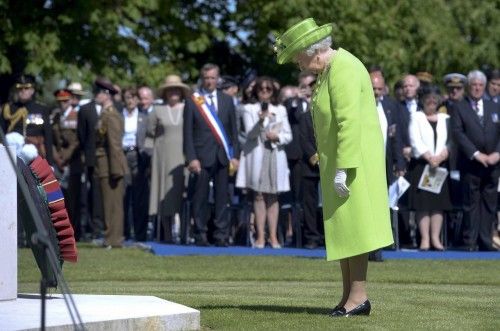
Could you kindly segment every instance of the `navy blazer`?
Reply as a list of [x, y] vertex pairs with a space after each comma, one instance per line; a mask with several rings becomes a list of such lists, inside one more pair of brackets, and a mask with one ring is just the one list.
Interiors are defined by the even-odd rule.
[[317, 153], [317, 147], [315, 138], [314, 134], [314, 130], [311, 111], [307, 111], [301, 114], [299, 120], [300, 130], [299, 135], [299, 139], [301, 147], [303, 162], [304, 164], [302, 173], [303, 177], [319, 177], [319, 168], [318, 164], [314, 165], [314, 166], [310, 164], [309, 160], [313, 155]]
[[490, 154], [494, 152], [500, 152], [500, 112], [496, 104], [487, 100], [483, 100], [483, 125], [481, 125], [479, 118], [470, 103], [470, 98], [465, 98], [459, 102], [454, 104], [451, 116], [451, 121], [452, 131], [459, 150], [459, 167], [464, 170], [473, 170], [478, 167], [484, 167], [473, 159], [473, 154], [477, 151], [486, 154]]
[[78, 112], [77, 128], [77, 132], [81, 148], [84, 152], [85, 162], [86, 167], [94, 167], [96, 163], [96, 133], [95, 133], [98, 117], [95, 101], [92, 101], [82, 106]]
[[[216, 141], [215, 137], [207, 124], [199, 112], [191, 97], [187, 98], [183, 115], [183, 149], [187, 164], [196, 159], [200, 161], [202, 167], [209, 167], [215, 164], [217, 160], [224, 166], [229, 164], [224, 148]], [[235, 107], [232, 98], [227, 94], [217, 91], [217, 114], [232, 145], [233, 149], [234, 158], [239, 158], [239, 151], [238, 136], [235, 115]]]
[[411, 118], [411, 114], [406, 105], [406, 101], [402, 101], [397, 105], [399, 106], [398, 113], [398, 124], [400, 137], [401, 139], [402, 147], [409, 147], [412, 145], [411, 144], [409, 136], [409, 126]]
[[386, 147], [386, 162], [388, 181], [392, 182], [393, 172], [394, 168], [399, 171], [405, 171], [406, 163], [402, 153], [403, 143], [403, 135], [401, 131], [404, 130], [408, 131], [408, 128], [401, 127], [398, 116], [401, 112], [405, 111], [409, 114], [405, 109], [401, 109], [401, 107], [396, 100], [387, 95], [382, 98], [381, 104], [387, 119], [388, 127]]
[[299, 122], [302, 115], [306, 110], [303, 107], [304, 100], [297, 97], [287, 99], [284, 104], [284, 105], [287, 110], [288, 118], [290, 125], [292, 133], [292, 142], [286, 145], [285, 146], [285, 151], [287, 155], [287, 159], [292, 160], [300, 160], [302, 157], [302, 153], [301, 144], [299, 143], [300, 131], [300, 126]]

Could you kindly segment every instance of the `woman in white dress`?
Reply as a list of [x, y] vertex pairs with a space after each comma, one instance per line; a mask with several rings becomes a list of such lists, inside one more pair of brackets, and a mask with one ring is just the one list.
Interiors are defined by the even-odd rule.
[[243, 106], [243, 123], [247, 138], [242, 150], [239, 169], [236, 183], [237, 187], [251, 189], [254, 193], [254, 210], [257, 229], [257, 237], [254, 244], [254, 248], [265, 248], [265, 225], [267, 219], [269, 227], [269, 241], [272, 248], [281, 248], [277, 235], [277, 228], [279, 212], [278, 193], [290, 191], [289, 172], [284, 146], [292, 141], [292, 135], [286, 109], [281, 105], [277, 101], [279, 91], [275, 88], [272, 77], [261, 77], [256, 81], [253, 91], [254, 102]]
[[148, 114], [148, 120], [146, 146], [152, 148], [151, 183], [149, 215], [156, 215], [164, 228], [164, 241], [172, 241], [171, 227], [175, 214], [180, 214], [185, 186], [184, 158], [182, 149], [183, 143], [183, 121], [184, 99], [190, 96], [190, 88], [182, 82], [179, 76], [170, 75], [165, 78], [165, 84], [160, 87], [159, 95], [164, 99], [164, 105], [155, 105], [152, 112]]

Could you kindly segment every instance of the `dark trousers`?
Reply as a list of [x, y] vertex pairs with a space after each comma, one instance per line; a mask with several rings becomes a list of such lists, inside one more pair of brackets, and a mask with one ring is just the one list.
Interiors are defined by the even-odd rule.
[[194, 232], [196, 239], [206, 239], [207, 228], [207, 224], [209, 216], [209, 205], [208, 201], [209, 193], [209, 181], [213, 178], [215, 207], [215, 215], [214, 220], [215, 230], [213, 236], [215, 240], [227, 240], [229, 235], [229, 220], [227, 211], [228, 203], [228, 166], [224, 166], [217, 161], [215, 164], [209, 167], [202, 167], [200, 174], [193, 176], [195, 182], [194, 187], [194, 191], [192, 199], [192, 213], [195, 223], [195, 227]]
[[88, 230], [93, 238], [98, 238], [102, 237], [104, 230], [104, 215], [102, 198], [102, 194], [100, 186], [100, 182], [98, 177], [94, 176], [94, 167], [87, 167], [86, 182], [88, 190], [87, 193], [87, 208]]
[[133, 225], [134, 237], [136, 241], [146, 241], [147, 237], [148, 214], [149, 202], [149, 184], [147, 176], [147, 160], [135, 150], [125, 152], [125, 154], [130, 172], [125, 177], [124, 214], [124, 235], [126, 239], [131, 239], [131, 230]]
[[321, 235], [318, 229], [318, 221], [317, 217], [318, 203], [318, 191], [319, 177], [302, 177], [302, 195], [303, 199], [304, 221], [304, 237], [308, 243], [318, 243], [321, 239]]
[[464, 244], [472, 248], [479, 244], [479, 249], [492, 249], [492, 230], [496, 219], [497, 197], [498, 174], [494, 171], [485, 169], [481, 174], [463, 173], [463, 200], [464, 216], [463, 220], [464, 224]]
[[288, 159], [288, 163], [290, 171], [290, 185], [293, 201], [296, 204], [302, 202], [302, 183], [303, 177], [302, 164], [300, 160], [294, 160]]
[[73, 228], [76, 240], [79, 241], [81, 237], [82, 233], [81, 216], [81, 187], [82, 189], [81, 181], [82, 173], [76, 173], [74, 174], [70, 174], [68, 181], [68, 185], [67, 189], [63, 190], [65, 201], [66, 207], [68, 212], [69, 218]]

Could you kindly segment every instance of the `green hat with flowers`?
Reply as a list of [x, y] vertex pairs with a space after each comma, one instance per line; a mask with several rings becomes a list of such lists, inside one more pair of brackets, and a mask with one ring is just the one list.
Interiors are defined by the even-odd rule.
[[274, 50], [277, 54], [277, 60], [278, 64], [283, 64], [288, 62], [299, 52], [305, 49], [315, 43], [331, 35], [333, 23], [331, 23], [320, 26], [317, 25], [313, 18], [308, 18], [290, 27], [285, 33], [284, 33], [276, 38], [276, 41], [274, 46]]

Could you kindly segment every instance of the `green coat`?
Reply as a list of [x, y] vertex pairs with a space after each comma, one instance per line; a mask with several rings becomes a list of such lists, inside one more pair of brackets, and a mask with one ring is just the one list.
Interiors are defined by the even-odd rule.
[[[321, 185], [323, 200], [323, 212], [327, 260], [337, 260], [372, 251], [392, 244], [393, 240], [390, 222], [383, 141], [371, 83], [368, 72], [363, 65], [355, 56], [340, 48], [333, 57], [330, 66], [318, 78], [317, 85], [312, 101], [315, 132], [319, 156]], [[336, 169], [347, 169], [347, 185], [350, 190], [350, 197], [340, 198], [334, 189], [334, 180]]]

